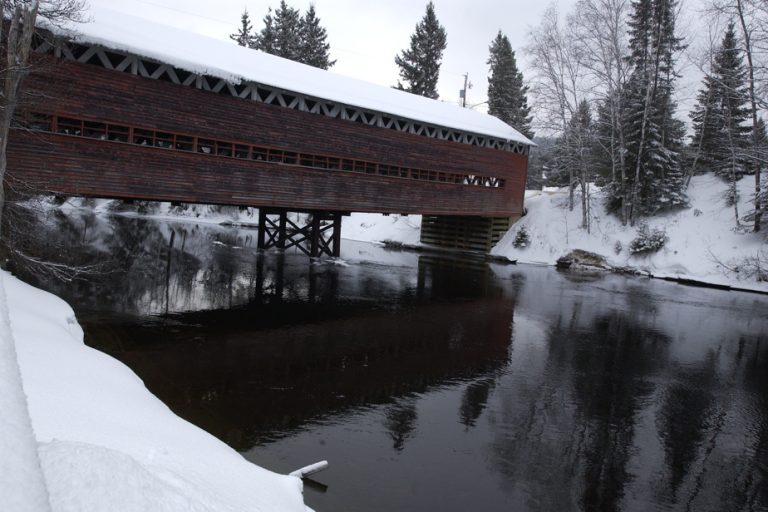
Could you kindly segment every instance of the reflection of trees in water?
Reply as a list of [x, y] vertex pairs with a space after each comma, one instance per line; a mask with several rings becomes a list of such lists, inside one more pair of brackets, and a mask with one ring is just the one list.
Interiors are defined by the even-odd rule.
[[467, 385], [462, 396], [459, 413], [461, 423], [467, 428], [474, 427], [477, 420], [485, 409], [487, 405], [490, 394], [495, 385], [496, 377], [483, 377]]
[[619, 508], [625, 485], [631, 478], [627, 467], [631, 456], [638, 413], [654, 389], [650, 381], [658, 365], [663, 363], [668, 340], [664, 335], [636, 323], [626, 313], [601, 311], [600, 315], [590, 318], [578, 302], [566, 318], [561, 316], [554, 321], [548, 335], [541, 374], [524, 376], [517, 394], [505, 393], [502, 398], [503, 420], [494, 445], [497, 465], [506, 478], [510, 493], [522, 493], [528, 510], [614, 510]]
[[406, 440], [413, 435], [418, 418], [415, 399], [409, 398], [403, 398], [394, 404], [390, 405], [385, 408], [385, 427], [388, 431], [390, 436], [393, 441], [393, 448], [398, 452], [403, 450]]

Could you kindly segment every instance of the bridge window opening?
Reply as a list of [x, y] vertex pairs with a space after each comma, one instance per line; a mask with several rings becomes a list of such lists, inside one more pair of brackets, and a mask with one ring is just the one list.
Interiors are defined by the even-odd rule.
[[313, 156], [305, 154], [301, 154], [299, 158], [300, 164], [301, 166], [305, 166], [309, 167], [313, 166], [314, 162]]
[[78, 136], [82, 134], [82, 121], [77, 120], [59, 117], [57, 125], [58, 133], [70, 135], [76, 135]]
[[343, 159], [342, 162], [342, 170], [349, 171], [353, 171], [354, 169], [354, 162], [351, 160], [347, 159]]
[[107, 124], [107, 139], [111, 141], [122, 142], [129, 142], [129, 137], [130, 129], [126, 126]]
[[252, 153], [251, 158], [255, 160], [264, 161], [267, 159], [267, 155], [268, 151], [266, 149], [260, 148], [253, 148], [253, 152]]
[[215, 154], [214, 149], [215, 145], [214, 141], [205, 139], [198, 139], [198, 147], [197, 152], [205, 154]]
[[27, 127], [32, 130], [49, 131], [53, 131], [53, 120], [52, 116], [37, 114], [31, 114], [26, 122]]
[[269, 162], [278, 163], [282, 163], [283, 161], [283, 151], [270, 149], [268, 152], [269, 158], [268, 156], [268, 160]]
[[154, 145], [158, 147], [165, 148], [170, 148], [174, 147], [174, 135], [169, 133], [157, 132], [155, 135], [155, 141]]
[[307, 110], [311, 111], [316, 107], [317, 103], [316, 101], [305, 99], [305, 103]]
[[366, 173], [369, 174], [376, 174], [377, 172], [377, 164], [371, 162], [367, 162], [366, 165]]
[[329, 157], [328, 160], [328, 167], [329, 169], [338, 170], [340, 169], [340, 159], [336, 158]]
[[106, 124], [102, 123], [86, 121], [84, 124], [83, 134], [85, 137], [94, 138], [102, 140], [107, 140], [107, 133]]
[[194, 151], [195, 142], [193, 137], [181, 135], [176, 135], [175, 142], [175, 148], [179, 150], [186, 151]]
[[233, 156], [233, 144], [225, 142], [217, 141], [216, 144], [216, 155], [221, 156]]
[[298, 156], [297, 153], [291, 152], [285, 152], [284, 155], [284, 162], [285, 164], [296, 165], [298, 160]]
[[135, 129], [133, 137], [133, 143], [140, 145], [145, 145], [154, 146], [154, 132], [149, 130]]
[[235, 150], [234, 157], [242, 159], [246, 159], [250, 158], [250, 147], [245, 145], [235, 144]]

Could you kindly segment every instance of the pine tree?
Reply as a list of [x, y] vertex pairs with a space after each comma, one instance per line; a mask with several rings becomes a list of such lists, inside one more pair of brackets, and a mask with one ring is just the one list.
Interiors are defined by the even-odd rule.
[[677, 104], [673, 101], [674, 82], [677, 77], [674, 70], [675, 54], [683, 48], [680, 39], [675, 36], [675, 19], [677, 0], [634, 0], [632, 4], [632, 12], [628, 23], [630, 28], [630, 53], [629, 60], [632, 70], [625, 93], [626, 105], [623, 122], [627, 148], [626, 163], [629, 173], [624, 182], [611, 191], [615, 196], [608, 203], [618, 204], [622, 212], [622, 218], [635, 222], [640, 215], [650, 215], [659, 211], [688, 205], [688, 201], [684, 191], [684, 182], [679, 159], [684, 133], [684, 125], [673, 117]]
[[747, 164], [746, 152], [749, 145], [751, 128], [745, 124], [749, 117], [746, 72], [735, 32], [735, 27], [732, 22], [727, 28], [720, 46], [715, 55], [711, 72], [703, 80], [703, 89], [699, 92], [696, 105], [691, 113], [691, 117], [694, 130], [692, 142], [698, 154], [697, 163], [710, 169], [720, 176], [733, 181], [739, 178], [745, 173]]
[[249, 16], [247, 9], [245, 9], [241, 17], [241, 26], [236, 33], [230, 34], [230, 38], [238, 43], [238, 45], [249, 48], [254, 48], [256, 45], [256, 36], [254, 36], [252, 32], [253, 28]]
[[330, 46], [327, 42], [327, 36], [326, 29], [320, 25], [320, 21], [316, 14], [314, 4], [311, 4], [301, 21], [301, 62], [311, 66], [326, 70], [335, 64], [336, 60], [330, 61]]
[[527, 103], [527, 96], [528, 88], [523, 83], [523, 74], [517, 69], [515, 54], [507, 37], [500, 30], [489, 48], [490, 55], [487, 62], [490, 66], [490, 75], [488, 81], [488, 96], [489, 114], [494, 116], [512, 126], [529, 138], [533, 137], [531, 126], [530, 108]]
[[445, 30], [440, 24], [436, 16], [433, 3], [430, 1], [427, 6], [425, 17], [415, 26], [415, 32], [411, 37], [409, 49], [403, 51], [394, 59], [400, 70], [400, 76], [406, 87], [399, 80], [396, 88], [434, 99], [438, 99], [437, 86], [442, 56], [447, 43], [447, 38]]

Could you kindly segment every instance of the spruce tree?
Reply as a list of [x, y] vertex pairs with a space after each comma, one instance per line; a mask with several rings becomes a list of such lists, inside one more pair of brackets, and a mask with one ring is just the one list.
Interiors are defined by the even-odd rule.
[[320, 21], [316, 14], [314, 4], [311, 4], [301, 21], [301, 62], [311, 66], [326, 70], [335, 64], [336, 60], [330, 61], [330, 46], [327, 41], [327, 36], [326, 29], [320, 25]]
[[751, 127], [744, 125], [749, 117], [746, 72], [736, 37], [734, 24], [732, 22], [727, 28], [721, 44], [714, 58], [711, 73], [704, 77], [702, 90], [698, 93], [697, 102], [691, 115], [694, 132], [692, 143], [698, 153], [697, 163], [713, 171], [721, 177], [732, 180], [740, 178], [745, 172], [747, 163], [746, 152], [750, 142]]
[[488, 81], [488, 113], [511, 125], [527, 137], [532, 138], [530, 107], [527, 103], [527, 96], [528, 88], [523, 83], [523, 74], [517, 69], [515, 54], [507, 37], [500, 30], [489, 48], [490, 55], [487, 62], [490, 66], [490, 75]]
[[[442, 56], [447, 43], [447, 38], [445, 30], [440, 24], [436, 16], [433, 3], [430, 1], [427, 6], [425, 17], [415, 26], [415, 33], [411, 36], [410, 47], [394, 58], [400, 69], [399, 73], [402, 81], [398, 81], [396, 88], [434, 99], [438, 99], [437, 86]], [[405, 87], [402, 82], [406, 83]]]
[[241, 16], [241, 25], [236, 33], [230, 34], [230, 38], [238, 43], [238, 45], [249, 48], [254, 48], [256, 45], [256, 36], [252, 33], [253, 29], [247, 9], [246, 9]]
[[275, 11], [274, 18], [274, 55], [297, 61], [301, 61], [301, 18], [298, 10], [287, 5], [285, 0], [281, 0], [279, 8]]
[[275, 37], [276, 39], [275, 22], [272, 9], [270, 6], [263, 20], [264, 26], [260, 32], [255, 36], [255, 49], [271, 54], [276, 54]]
[[632, 70], [625, 93], [626, 105], [623, 122], [627, 145], [626, 162], [628, 173], [625, 182], [612, 189], [612, 193], [618, 196], [609, 199], [609, 204], [617, 204], [622, 211], [622, 218], [635, 222], [640, 215], [650, 215], [659, 211], [688, 205], [688, 201], [684, 191], [684, 182], [679, 159], [684, 133], [684, 125], [674, 118], [676, 104], [673, 99], [674, 83], [677, 76], [674, 69], [675, 55], [682, 47], [680, 39], [675, 36], [675, 20], [677, 0], [634, 0], [632, 4], [632, 10], [628, 24], [630, 28], [630, 55], [628, 60]]

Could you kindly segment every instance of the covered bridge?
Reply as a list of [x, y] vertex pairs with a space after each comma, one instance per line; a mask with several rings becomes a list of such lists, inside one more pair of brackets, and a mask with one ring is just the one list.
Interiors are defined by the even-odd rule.
[[[96, 5], [88, 12], [89, 22], [75, 26], [74, 36], [53, 28], [54, 36], [35, 41], [36, 71], [24, 82], [28, 98], [8, 143], [8, 180], [44, 193], [260, 207], [261, 247], [298, 245], [313, 255], [338, 253], [341, 216], [351, 211], [424, 215], [422, 240], [457, 247], [487, 248], [514, 217], [521, 215], [530, 141], [500, 120], [471, 110], [372, 84], [130, 16]], [[314, 226], [290, 226], [286, 211], [311, 212]]]

